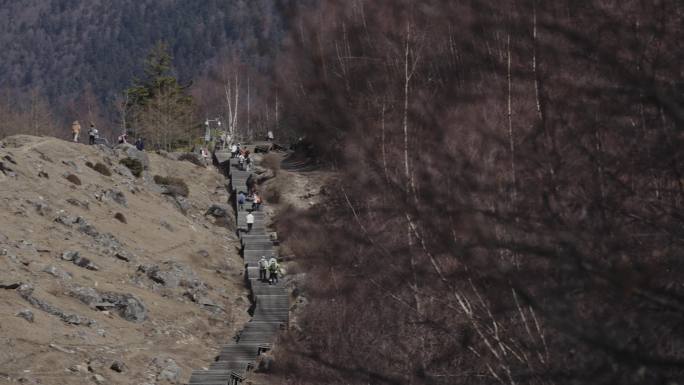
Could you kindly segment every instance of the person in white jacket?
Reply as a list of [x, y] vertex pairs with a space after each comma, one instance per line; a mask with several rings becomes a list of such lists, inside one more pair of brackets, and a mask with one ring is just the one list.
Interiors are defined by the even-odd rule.
[[254, 222], [254, 216], [251, 211], [247, 214], [246, 218], [247, 228], [247, 232], [250, 232], [253, 226]]

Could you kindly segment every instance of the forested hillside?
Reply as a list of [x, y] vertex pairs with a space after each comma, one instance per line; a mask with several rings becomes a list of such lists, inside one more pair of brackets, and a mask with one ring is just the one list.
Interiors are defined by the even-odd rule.
[[160, 0], [123, 0], [114, 2], [99, 0], [30, 0], [20, 1], [2, 0], [0, 4], [0, 45], [0, 86], [5, 104], [10, 101], [16, 104], [6, 108], [30, 110], [32, 104], [40, 103], [51, 119], [76, 115], [79, 110], [99, 109], [98, 115], [109, 116], [113, 110], [114, 101], [124, 88], [130, 85], [134, 76], [141, 74], [143, 59], [156, 42], [162, 40], [168, 43], [174, 57], [174, 65], [182, 82], [188, 83], [206, 71], [219, 56], [238, 56], [247, 63], [262, 70], [269, 67], [283, 30], [278, 0], [196, 1]]
[[329, 0], [319, 8], [302, 12], [278, 68], [287, 83], [284, 108], [312, 140], [319, 156], [332, 160], [344, 176], [328, 189], [328, 202], [304, 213], [285, 215], [278, 228], [279, 237], [290, 243], [307, 276], [300, 288], [310, 301], [288, 341], [279, 345], [275, 384], [419, 384], [431, 385], [548, 384], [679, 384], [684, 377], [683, 276], [684, 227], [683, 142], [682, 45], [684, 8], [681, 1], [469, 1]]

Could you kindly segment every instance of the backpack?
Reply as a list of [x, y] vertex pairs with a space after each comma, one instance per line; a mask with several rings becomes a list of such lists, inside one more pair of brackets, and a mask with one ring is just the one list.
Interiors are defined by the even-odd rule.
[[240, 194], [238, 198], [238, 203], [240, 204], [244, 204], [245, 200], [245, 198], [243, 194]]
[[268, 261], [265, 259], [263, 259], [259, 261], [259, 265], [260, 269], [265, 270], [267, 269], [268, 265]]

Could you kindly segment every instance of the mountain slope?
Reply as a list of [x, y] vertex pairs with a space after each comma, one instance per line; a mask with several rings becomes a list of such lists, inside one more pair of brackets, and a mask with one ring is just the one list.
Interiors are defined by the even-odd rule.
[[[204, 215], [210, 205], [227, 201], [224, 177], [211, 169], [149, 153], [149, 167], [142, 178], [134, 178], [118, 161], [126, 157], [123, 152], [65, 142], [54, 138], [16, 136], [5, 139], [0, 146], [0, 230], [0, 345], [12, 348], [0, 350], [0, 382], [90, 384], [104, 379], [109, 384], [161, 383], [187, 380], [190, 368], [199, 367], [211, 359], [216, 340], [229, 340], [245, 319], [248, 302], [242, 282], [242, 271], [235, 238], [229, 230], [216, 224], [213, 218]], [[151, 179], [155, 175], [182, 178], [190, 188], [187, 199], [171, 197]], [[106, 164], [113, 176], [105, 176], [87, 166], [85, 162]], [[122, 373], [110, 368], [116, 363], [124, 368]], [[74, 174], [82, 184], [71, 183], [65, 176], [75, 181]], [[129, 154], [144, 157], [133, 149]]]

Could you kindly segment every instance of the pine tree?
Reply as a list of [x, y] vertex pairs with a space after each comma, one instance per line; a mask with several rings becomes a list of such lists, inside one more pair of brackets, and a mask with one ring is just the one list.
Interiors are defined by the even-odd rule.
[[129, 120], [134, 125], [127, 128], [136, 136], [144, 136], [150, 145], [156, 148], [170, 149], [184, 144], [193, 128], [192, 113], [194, 106], [193, 99], [187, 92], [188, 86], [181, 85], [174, 74], [171, 55], [167, 44], [163, 42], [158, 42], [149, 53], [144, 63], [144, 79], [134, 79], [134, 85], [126, 90], [128, 98], [126, 104]]

